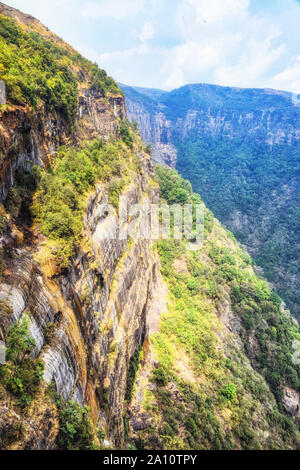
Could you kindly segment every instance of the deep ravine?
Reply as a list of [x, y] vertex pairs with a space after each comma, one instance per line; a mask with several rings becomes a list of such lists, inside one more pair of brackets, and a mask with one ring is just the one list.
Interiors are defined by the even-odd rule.
[[[7, 86], [7, 104], [0, 107], [1, 278], [0, 283], [0, 340], [7, 343], [7, 363], [0, 366], [0, 449], [232, 449], [295, 449], [299, 447], [299, 366], [292, 361], [293, 341], [300, 339], [299, 327], [267, 284], [254, 273], [251, 259], [228, 231], [205, 208], [205, 242], [202, 251], [188, 251], [185, 241], [164, 240], [154, 243], [149, 239], [126, 240], [118, 237], [107, 239], [102, 235], [113, 229], [115, 219], [107, 207], [108, 203], [122, 213], [118, 201], [126, 199], [129, 206], [141, 203], [150, 210], [150, 204], [183, 202], [202, 203], [200, 197], [192, 192], [191, 185], [174, 171], [158, 167], [154, 170], [149, 150], [134, 127], [127, 121], [124, 95], [113, 80], [34, 19], [0, 3], [1, 78]], [[127, 223], [141, 223], [141, 214], [128, 218]], [[11, 73], [11, 60], [20, 73]]]

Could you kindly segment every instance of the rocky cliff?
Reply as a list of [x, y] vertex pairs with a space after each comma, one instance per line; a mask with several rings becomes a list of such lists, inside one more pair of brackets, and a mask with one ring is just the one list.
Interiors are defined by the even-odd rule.
[[[7, 103], [0, 107], [1, 188], [0, 339], [7, 344], [6, 363], [0, 365], [0, 449], [101, 449], [105, 448], [148, 449], [295, 449], [299, 447], [299, 365], [293, 358], [293, 342], [300, 339], [299, 327], [267, 284], [255, 275], [250, 257], [205, 207], [205, 241], [203, 250], [189, 251], [185, 240], [160, 240], [154, 246], [148, 237], [128, 240], [120, 235], [120, 228], [137, 227], [150, 220], [150, 204], [160, 203], [160, 192], [165, 203], [203, 204], [200, 197], [192, 192], [190, 183], [181, 179], [176, 172], [161, 168], [154, 174], [150, 151], [126, 119], [124, 96], [113, 80], [32, 18], [0, 3], [0, 78], [7, 87]], [[147, 211], [125, 216], [125, 204], [131, 205], [141, 202]], [[159, 134], [163, 122], [157, 121]]]
[[[129, 362], [137, 347], [148, 340], [148, 315], [153, 291], [156, 287], [158, 264], [149, 241], [138, 241], [128, 245], [126, 240], [106, 240], [101, 238], [101, 231], [114, 220], [100, 208], [109, 202], [105, 184], [98, 183], [85, 202], [84, 226], [81, 245], [67, 268], [61, 268], [59, 260], [49, 259], [43, 255], [44, 238], [37, 227], [32, 225], [28, 200], [22, 200], [13, 215], [2, 207], [2, 234], [3, 274], [0, 286], [0, 337], [3, 341], [7, 337], [9, 325], [27, 315], [30, 323], [29, 332], [36, 342], [32, 357], [44, 363], [44, 383], [32, 405], [24, 412], [13, 405], [13, 397], [1, 394], [0, 429], [0, 447], [40, 449], [54, 448], [58, 430], [57, 411], [45, 392], [45, 386], [52, 384], [64, 401], [73, 400], [90, 407], [93, 424], [106, 430], [111, 446], [123, 443], [123, 408]], [[11, 99], [0, 111], [1, 179], [1, 201], [7, 200], [10, 189], [15, 187], [18, 175], [29, 174], [34, 165], [47, 169], [55, 165], [57, 149], [63, 145], [76, 146], [84, 139], [101, 138], [105, 140], [118, 139], [121, 120], [125, 118], [125, 102], [120, 90], [105, 96], [90, 85], [87, 71], [76, 72], [82, 76], [78, 91], [78, 104], [71, 128], [61, 112], [49, 112], [47, 102], [40, 101], [34, 109], [27, 104], [15, 105]], [[152, 175], [152, 162], [141, 146], [135, 150], [139, 168], [131, 184], [124, 188], [123, 196], [127, 198], [128, 204], [157, 201], [158, 189], [147, 190]], [[34, 19], [0, 3], [0, 14], [14, 18], [21, 28], [31, 28], [48, 37], [50, 33]], [[63, 44], [57, 37], [55, 43]], [[21, 425], [23, 430], [21, 434], [18, 430]]]

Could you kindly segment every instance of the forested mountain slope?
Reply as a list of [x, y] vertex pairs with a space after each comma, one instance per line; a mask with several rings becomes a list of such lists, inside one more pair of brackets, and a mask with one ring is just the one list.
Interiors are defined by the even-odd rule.
[[[300, 370], [293, 360], [290, 353], [294, 340], [299, 337], [299, 327], [282, 305], [280, 298], [268, 288], [268, 284], [254, 274], [251, 260], [234, 238], [213, 216], [209, 210], [205, 209], [204, 247], [199, 251], [190, 251], [185, 241], [163, 240], [158, 242], [157, 247], [161, 262], [161, 272], [166, 285], [156, 296], [165, 300], [159, 330], [154, 328], [151, 344], [146, 357], [136, 357], [131, 370], [135, 372], [140, 361], [134, 393], [127, 415], [130, 425], [129, 436], [139, 448], [196, 449], [275, 449], [298, 445], [298, 433], [283, 414], [293, 397], [298, 397]], [[189, 181], [185, 181], [173, 170], [157, 166], [156, 172], [163, 200], [169, 204], [182, 203], [185, 194], [186, 202], [196, 205], [201, 203], [200, 196], [193, 193]]]
[[299, 244], [300, 222], [299, 208], [300, 124], [300, 105], [290, 93], [264, 89], [242, 89], [200, 84], [186, 86], [170, 92], [155, 92], [122, 86], [126, 96], [130, 119], [137, 122], [143, 138], [152, 145], [154, 161], [176, 167], [182, 175], [191, 181], [195, 191], [200, 194], [207, 205], [247, 248], [276, 290], [283, 298], [295, 317], [300, 318], [299, 282]]
[[[0, 3], [0, 77], [7, 87], [7, 103], [0, 106], [0, 193], [1, 197], [0, 338], [6, 345], [6, 361], [0, 365], [0, 449], [142, 449], [299, 449], [299, 412], [300, 404], [298, 351], [300, 328], [284, 307], [280, 298], [253, 272], [251, 259], [228, 231], [205, 208], [205, 240], [203, 249], [189, 252], [186, 241], [163, 240], [156, 242], [145, 237], [132, 239], [116, 236], [104, 237], [118, 227], [121, 217], [125, 226], [145, 224], [145, 213], [125, 216], [119, 200], [148, 207], [159, 203], [201, 204], [200, 196], [193, 193], [191, 185], [174, 171], [159, 167], [155, 175], [149, 150], [127, 118], [123, 93], [106, 73], [84, 58], [34, 19]], [[150, 210], [146, 210], [146, 220], [150, 222]]]

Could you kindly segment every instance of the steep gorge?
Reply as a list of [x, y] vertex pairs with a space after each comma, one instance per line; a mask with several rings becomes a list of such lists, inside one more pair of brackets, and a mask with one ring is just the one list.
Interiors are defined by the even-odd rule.
[[[0, 370], [0, 449], [114, 448], [204, 449], [221, 448], [286, 448], [299, 448], [299, 365], [293, 362], [293, 341], [300, 340], [299, 328], [276, 295], [254, 274], [251, 261], [231, 234], [225, 230], [209, 211], [205, 209], [205, 244], [202, 251], [189, 252], [184, 241], [159, 241], [154, 247], [151, 240], [107, 239], [102, 235], [113, 228], [115, 219], [106, 208], [108, 202], [117, 208], [120, 198], [127, 199], [128, 205], [159, 203], [161, 196], [169, 204], [177, 202], [178, 194], [191, 203], [201, 203], [200, 197], [192, 193], [191, 186], [174, 172], [161, 169], [154, 175], [151, 158], [142, 140], [127, 122], [124, 96], [113, 80], [50, 32], [36, 20], [0, 3], [1, 60], [0, 77], [7, 85], [8, 103], [0, 107], [1, 221], [0, 340], [9, 341], [21, 319], [28, 319], [30, 336], [36, 341], [30, 355], [23, 351], [27, 365], [36, 367], [30, 376], [37, 384], [30, 397], [17, 377], [7, 377], [6, 372], [15, 371], [12, 357]], [[82, 441], [79, 429], [83, 425], [89, 428], [92, 442]], [[20, 37], [26, 45], [21, 59], [17, 54]], [[45, 63], [31, 62], [31, 55], [37, 53]], [[79, 421], [83, 409], [92, 422]], [[13, 57], [18, 73], [9, 65]], [[44, 75], [44, 69], [50, 60], [54, 61]], [[28, 372], [20, 377], [26, 381]]]
[[136, 120], [142, 136], [146, 142], [152, 145], [154, 162], [176, 167], [183, 177], [190, 180], [195, 191], [200, 194], [207, 205], [214, 213], [216, 217], [230, 229], [253, 257], [265, 276], [285, 302], [296, 318], [300, 316], [299, 283], [299, 195], [300, 109], [298, 100], [291, 93], [268, 89], [242, 89], [203, 84], [192, 84], [167, 92], [120, 85], [126, 95], [129, 117], [132, 122]]

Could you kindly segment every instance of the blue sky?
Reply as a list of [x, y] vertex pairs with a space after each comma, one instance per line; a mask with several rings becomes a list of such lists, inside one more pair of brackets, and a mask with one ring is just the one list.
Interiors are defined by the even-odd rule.
[[85, 56], [96, 62], [118, 81], [131, 85], [169, 89], [176, 88], [185, 84], [206, 82], [229, 86], [271, 88], [281, 89], [300, 93], [300, 2], [296, 0], [9, 0], [3, 1], [8, 4], [37, 17], [47, 26], [71, 44]]

